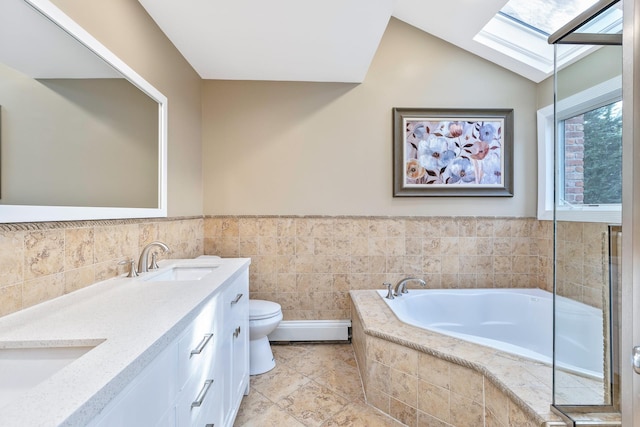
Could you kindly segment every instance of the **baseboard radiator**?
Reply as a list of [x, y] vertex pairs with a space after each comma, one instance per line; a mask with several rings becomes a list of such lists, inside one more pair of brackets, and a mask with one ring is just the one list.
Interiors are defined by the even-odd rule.
[[268, 336], [270, 342], [289, 342], [350, 341], [351, 324], [351, 320], [311, 320], [309, 321], [281, 321], [277, 329]]

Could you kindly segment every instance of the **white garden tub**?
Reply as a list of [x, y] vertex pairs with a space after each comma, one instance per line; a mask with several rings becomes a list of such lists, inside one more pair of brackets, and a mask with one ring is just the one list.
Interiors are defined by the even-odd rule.
[[[387, 291], [379, 291], [380, 295], [400, 320], [409, 324], [546, 363], [552, 363], [553, 351], [553, 294], [539, 289], [465, 289], [435, 290], [413, 290], [392, 300], [385, 298]], [[603, 364], [603, 334], [602, 311], [563, 297], [557, 297], [557, 328], [556, 340], [557, 367], [594, 378], [602, 378]]]

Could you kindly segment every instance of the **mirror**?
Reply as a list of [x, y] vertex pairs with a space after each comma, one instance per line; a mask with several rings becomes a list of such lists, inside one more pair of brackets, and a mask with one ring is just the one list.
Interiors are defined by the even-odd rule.
[[0, 223], [66, 220], [155, 217], [166, 216], [166, 137], [167, 101], [164, 96], [57, 8], [47, 0], [3, 0], [0, 4], [0, 37], [11, 42], [0, 45]]

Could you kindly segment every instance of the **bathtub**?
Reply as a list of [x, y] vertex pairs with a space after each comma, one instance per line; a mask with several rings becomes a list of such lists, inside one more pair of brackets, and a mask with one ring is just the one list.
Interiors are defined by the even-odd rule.
[[[402, 322], [428, 330], [444, 334], [527, 358], [551, 364], [553, 355], [553, 294], [539, 289], [461, 289], [435, 290], [413, 290], [392, 300], [385, 298], [387, 291], [378, 291], [382, 298]], [[603, 378], [603, 328], [602, 311], [563, 297], [557, 297], [557, 366], [567, 371], [599, 379]]]

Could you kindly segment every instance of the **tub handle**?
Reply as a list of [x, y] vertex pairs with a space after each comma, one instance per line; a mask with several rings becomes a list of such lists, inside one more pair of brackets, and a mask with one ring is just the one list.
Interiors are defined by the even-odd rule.
[[392, 286], [393, 286], [392, 284], [388, 282], [384, 282], [383, 284], [387, 289], [388, 292], [387, 293], [386, 298], [392, 300], [395, 298], [393, 293]]

